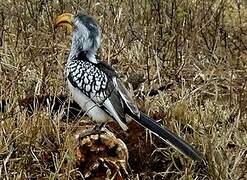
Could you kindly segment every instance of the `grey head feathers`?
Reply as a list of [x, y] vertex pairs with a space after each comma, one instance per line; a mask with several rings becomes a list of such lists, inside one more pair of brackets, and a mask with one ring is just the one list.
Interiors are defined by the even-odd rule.
[[89, 60], [90, 60], [95, 63], [97, 62], [96, 58], [95, 57], [96, 52], [100, 46], [101, 35], [101, 31], [100, 27], [93, 17], [81, 14], [78, 14], [73, 17], [74, 30], [73, 33], [72, 41], [71, 52], [70, 56], [72, 56], [71, 59], [82, 51], [84, 51]]

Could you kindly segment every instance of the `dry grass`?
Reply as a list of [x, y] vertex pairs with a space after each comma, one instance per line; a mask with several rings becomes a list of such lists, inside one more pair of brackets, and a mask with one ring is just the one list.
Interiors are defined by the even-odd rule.
[[[51, 95], [56, 96], [68, 94], [64, 79], [64, 63], [68, 54], [70, 43], [70, 36], [63, 30], [54, 31], [53, 24], [55, 17], [63, 12], [82, 12], [95, 16], [101, 25], [103, 34], [102, 45], [99, 55], [107, 62], [112, 63], [122, 77], [143, 74], [144, 82], [142, 86], [134, 91], [140, 109], [157, 119], [161, 119], [164, 124], [203, 152], [208, 160], [209, 165], [207, 171], [202, 173], [195, 163], [169, 148], [163, 149], [164, 145], [152, 140], [148, 134], [143, 133], [144, 137], [139, 137], [147, 140], [146, 144], [136, 145], [137, 150], [130, 152], [130, 164], [133, 179], [235, 179], [247, 179], [247, 107], [247, 89], [246, 85], [247, 77], [246, 65], [247, 55], [247, 3], [243, 0], [214, 0], [210, 1], [188, 0], [165, 1], [161, 0], [96, 1], [66, 0], [53, 1], [23, 0], [21, 1], [2, 1], [0, 5], [0, 99], [8, 99], [9, 103], [4, 112], [0, 114], [0, 176], [4, 179], [47, 178], [51, 179], [66, 178], [73, 179], [81, 175], [75, 167], [72, 134], [86, 117], [83, 116], [72, 122], [61, 121], [61, 112], [52, 116], [52, 106], [39, 108], [32, 114], [27, 113], [27, 108], [21, 108], [18, 103], [25, 98], [38, 95]], [[165, 87], [168, 83], [172, 83], [157, 95], [149, 96], [150, 91]], [[143, 152], [141, 147], [150, 146], [152, 151]]]

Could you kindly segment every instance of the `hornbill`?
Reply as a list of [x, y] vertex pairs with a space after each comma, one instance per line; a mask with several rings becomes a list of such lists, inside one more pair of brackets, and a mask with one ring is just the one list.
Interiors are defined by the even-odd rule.
[[176, 149], [193, 160], [204, 161], [202, 154], [168, 129], [161, 126], [151, 118], [139, 111], [139, 110], [136, 104], [133, 100], [130, 94], [119, 78], [115, 70], [109, 65], [99, 60], [96, 56], [96, 51], [99, 49], [101, 41], [101, 31], [100, 27], [93, 17], [85, 15], [80, 13], [75, 15], [69, 13], [65, 13], [57, 17], [55, 24], [55, 27], [65, 26], [72, 34], [72, 42], [70, 51], [66, 66], [66, 73], [69, 90], [70, 90], [74, 99], [80, 106], [93, 120], [99, 124], [108, 122], [108, 121], [113, 120], [118, 123], [121, 128], [126, 131], [128, 128], [126, 119], [127, 115], [146, 128]]

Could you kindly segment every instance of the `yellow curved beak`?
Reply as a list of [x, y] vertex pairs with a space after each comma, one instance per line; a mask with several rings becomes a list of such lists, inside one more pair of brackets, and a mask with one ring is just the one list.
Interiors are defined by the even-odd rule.
[[55, 23], [55, 28], [59, 27], [63, 27], [65, 26], [70, 33], [73, 31], [73, 25], [72, 20], [74, 15], [70, 13], [64, 13], [60, 15], [59, 15], [56, 20]]

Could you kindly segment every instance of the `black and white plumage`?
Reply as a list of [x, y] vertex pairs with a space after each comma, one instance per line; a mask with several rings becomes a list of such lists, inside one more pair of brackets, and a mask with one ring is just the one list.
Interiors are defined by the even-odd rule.
[[98, 60], [95, 53], [100, 46], [100, 38], [101, 34], [99, 26], [93, 18], [82, 14], [73, 15], [68, 13], [64, 13], [57, 18], [56, 23], [56, 27], [61, 26], [66, 26], [73, 36], [72, 41], [71, 50], [68, 58], [66, 70], [67, 73], [68, 85], [74, 99], [87, 114], [96, 122], [106, 122], [111, 120], [115, 120], [120, 125], [123, 130], [127, 130], [126, 116], [130, 116], [137, 122], [151, 131], [166, 142], [171, 145], [184, 154], [195, 160], [204, 161], [203, 156], [191, 146], [169, 130], [161, 126], [149, 117], [139, 111], [131, 96], [118, 77], [117, 73], [113, 69], [112, 67]]
[[[68, 62], [67, 69], [67, 74], [69, 87], [75, 100], [87, 113], [90, 116], [97, 122], [105, 122], [111, 119], [110, 117], [116, 119], [119, 125], [125, 130], [127, 130], [124, 108], [124, 102], [122, 101], [121, 94], [118, 93], [116, 87], [123, 88], [123, 86], [119, 80], [117, 80], [117, 75], [115, 71], [109, 66], [103, 63], [99, 62], [95, 64], [95, 63], [90, 62], [85, 53], [81, 53], [77, 58]], [[137, 107], [131, 107], [131, 104], [125, 104], [135, 111], [137, 111], [133, 113], [139, 113]]]

